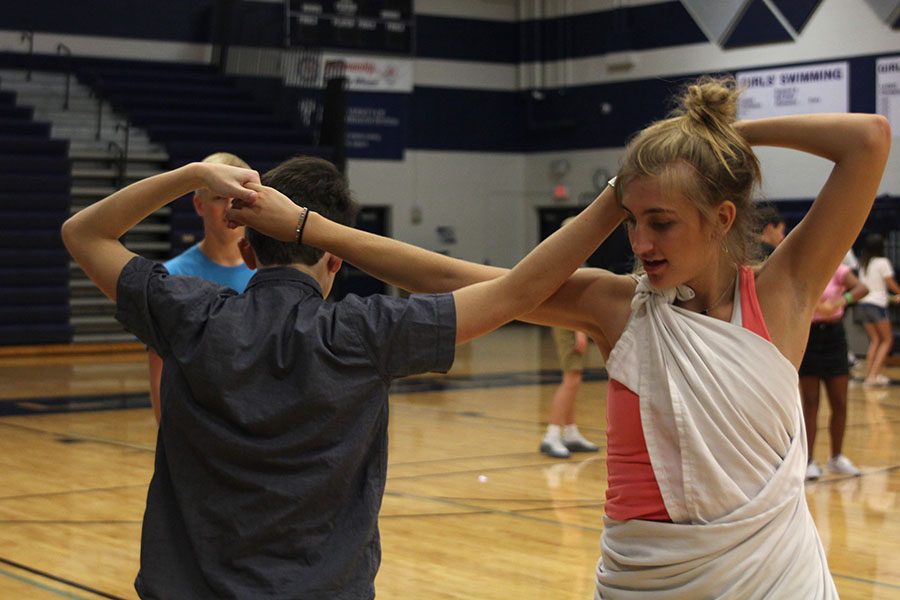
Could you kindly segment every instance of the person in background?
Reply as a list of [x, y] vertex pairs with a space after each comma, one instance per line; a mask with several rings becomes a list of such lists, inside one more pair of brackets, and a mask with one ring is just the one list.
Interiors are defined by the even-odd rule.
[[[863, 249], [859, 258], [861, 280], [870, 292], [859, 302], [857, 314], [862, 322], [870, 341], [866, 357], [866, 369], [864, 385], [869, 387], [888, 385], [891, 380], [880, 372], [893, 346], [893, 332], [888, 316], [888, 305], [890, 301], [897, 302], [900, 289], [894, 277], [894, 271], [890, 262], [885, 256], [883, 236], [877, 234], [871, 234], [866, 237]], [[888, 290], [894, 294], [893, 298], [889, 297]]]
[[827, 464], [829, 471], [838, 474], [858, 476], [861, 472], [842, 452], [847, 416], [847, 405], [849, 380], [848, 347], [843, 322], [844, 309], [866, 295], [869, 291], [858, 279], [848, 265], [841, 264], [825, 288], [814, 313], [806, 349], [799, 370], [799, 384], [806, 428], [808, 460], [806, 471], [806, 480], [817, 480], [822, 474], [822, 468], [814, 461], [814, 452], [818, 423], [818, 413], [821, 383], [824, 383], [831, 409], [829, 428], [831, 444], [831, 454]]
[[[246, 266], [239, 250], [238, 243], [243, 236], [243, 228], [228, 228], [224, 213], [230, 206], [231, 198], [219, 196], [207, 189], [195, 190], [192, 198], [195, 211], [203, 220], [204, 239], [163, 264], [171, 275], [197, 276], [242, 293], [255, 271]], [[160, 388], [163, 362], [153, 348], [148, 348], [148, 362], [151, 405], [158, 425], [161, 415]], [[203, 158], [203, 163], [220, 164], [249, 169], [249, 165], [236, 155], [225, 152], [218, 152]]]
[[759, 237], [760, 245], [761, 258], [768, 258], [779, 244], [784, 240], [786, 223], [783, 218], [775, 206], [771, 205], [766, 205], [759, 208], [758, 213], [758, 222], [760, 229]]
[[[554, 326], [551, 330], [562, 373], [562, 382], [555, 392], [551, 404], [549, 423], [539, 448], [541, 453], [556, 458], [568, 458], [571, 452], [597, 452], [599, 447], [582, 436], [575, 422], [575, 405], [582, 382], [588, 339], [584, 332]], [[562, 221], [561, 226], [565, 226], [575, 220], [573, 216]]]
[[582, 436], [575, 422], [575, 404], [583, 379], [584, 364], [588, 341], [587, 335], [583, 332], [553, 326], [552, 332], [562, 372], [562, 381], [553, 396], [548, 426], [540, 445], [540, 452], [554, 458], [568, 458], [571, 452], [597, 452], [600, 448]]

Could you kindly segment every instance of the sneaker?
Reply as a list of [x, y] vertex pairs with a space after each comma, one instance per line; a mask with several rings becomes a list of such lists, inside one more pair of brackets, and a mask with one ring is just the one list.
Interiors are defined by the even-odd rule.
[[837, 474], [856, 476], [860, 476], [861, 472], [852, 462], [851, 460], [842, 454], [840, 454], [828, 460], [827, 466], [830, 471]]
[[567, 449], [571, 452], [598, 452], [599, 447], [585, 438], [579, 433], [571, 436], [564, 436], [562, 442]]
[[890, 385], [892, 382], [890, 378], [882, 374], [878, 374], [880, 375], [875, 376], [875, 380], [879, 385], [886, 386]]
[[877, 375], [877, 376], [865, 379], [863, 383], [863, 387], [885, 387], [890, 383], [890, 379], [889, 379], [882, 375]]
[[548, 456], [555, 458], [567, 458], [570, 456], [570, 452], [559, 437], [553, 437], [545, 436], [540, 445], [540, 452]]
[[822, 470], [815, 461], [812, 461], [807, 464], [805, 479], [809, 481], [810, 480], [815, 480], [819, 479], [822, 475]]

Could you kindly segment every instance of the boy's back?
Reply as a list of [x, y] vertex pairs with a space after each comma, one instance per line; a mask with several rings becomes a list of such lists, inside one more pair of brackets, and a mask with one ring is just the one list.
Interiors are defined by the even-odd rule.
[[141, 564], [136, 586], [142, 597], [373, 598], [373, 580], [380, 561], [377, 519], [385, 482], [387, 451], [387, 390], [392, 378], [431, 370], [446, 371], [452, 363], [456, 328], [453, 301], [450, 295], [414, 296], [408, 300], [380, 297], [326, 303], [314, 278], [288, 266], [259, 270], [243, 295], [196, 278], [169, 277], [161, 266], [136, 256], [124, 269], [118, 283], [118, 318], [143, 341], [157, 350], [166, 362], [162, 390], [166, 403], [144, 521]]

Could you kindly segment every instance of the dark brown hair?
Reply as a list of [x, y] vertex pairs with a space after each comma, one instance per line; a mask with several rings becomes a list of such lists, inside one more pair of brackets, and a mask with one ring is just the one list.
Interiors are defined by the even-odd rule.
[[[332, 221], [351, 227], [355, 219], [357, 207], [351, 196], [346, 180], [333, 164], [320, 158], [307, 156], [297, 156], [280, 164], [263, 175], [261, 181], [263, 185], [277, 189], [295, 203], [318, 213]], [[299, 263], [314, 265], [323, 257], [324, 251], [305, 245], [280, 241], [262, 234], [247, 227], [246, 236], [256, 254], [261, 266], [279, 266]]]

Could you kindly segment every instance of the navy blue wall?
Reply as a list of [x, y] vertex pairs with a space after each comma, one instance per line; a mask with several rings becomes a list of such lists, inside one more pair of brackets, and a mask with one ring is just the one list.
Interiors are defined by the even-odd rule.
[[[660, 78], [573, 87], [566, 90], [547, 90], [543, 100], [536, 100], [526, 93], [425, 86], [416, 87], [409, 99], [405, 146], [413, 149], [530, 152], [611, 147], [621, 147], [631, 134], [667, 112], [669, 98], [681, 83], [694, 75], [667, 79]], [[660, 48], [705, 42], [704, 36], [680, 2], [674, 1], [546, 20], [517, 23], [420, 15], [416, 17], [416, 54], [420, 57], [512, 65], [539, 57], [544, 61], [565, 57], [600, 56], [611, 50]], [[63, 31], [71, 33], [208, 42], [216, 0], [138, 2], [131, 0], [97, 0], [87, 12], [83, 3], [40, 0], [11, 4], [0, 13], [0, 28]], [[244, 43], [274, 46], [281, 44], [283, 7], [278, 3], [235, 2], [237, 14], [234, 24]], [[874, 55], [850, 59], [850, 109], [856, 112], [875, 112]], [[768, 26], [753, 17], [751, 9], [743, 20], [745, 30], [736, 34], [760, 42]], [[795, 6], [789, 17], [796, 26], [803, 26], [818, 5], [818, 0], [804, 0]], [[610, 114], [602, 114], [600, 107], [605, 103], [612, 107]], [[759, 68], [795, 65], [754, 65]], [[838, 56], [815, 61], [843, 60]], [[758, 9], [764, 22], [767, 10]], [[772, 34], [779, 40], [783, 28]]]
[[142, 1], [112, 0], [92, 0], [88, 2], [76, 2], [69, 0], [29, 0], [21, 2], [6, 2], [0, 14], [0, 29], [41, 31], [85, 35], [207, 43], [211, 40], [211, 28], [213, 9], [217, 0], [164, 0]]
[[[698, 73], [665, 79], [659, 78], [571, 87], [562, 95], [550, 90], [541, 101], [529, 100], [526, 93], [415, 87], [412, 104], [414, 113], [411, 123], [408, 147], [424, 149], [541, 152], [547, 151], [622, 147], [632, 134], [669, 112], [671, 96], [686, 82], [703, 73]], [[813, 62], [754, 66], [761, 69], [846, 60], [850, 68], [850, 111], [874, 113], [876, 109], [875, 86], [875, 63], [880, 54], [846, 59], [840, 57], [826, 58]], [[529, 102], [536, 127], [528, 128]], [[608, 103], [613, 111], [605, 115], [600, 111], [602, 103]]]

